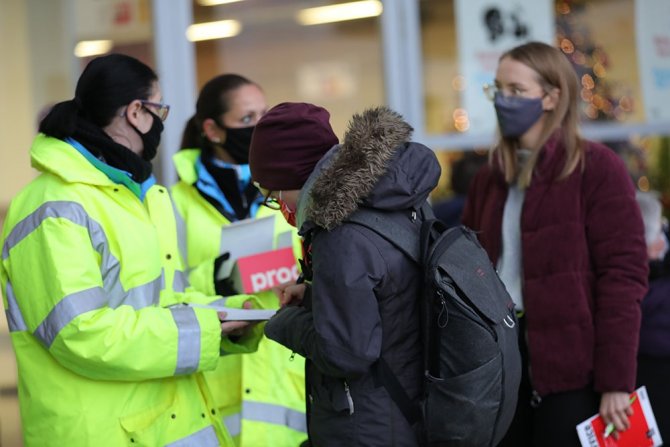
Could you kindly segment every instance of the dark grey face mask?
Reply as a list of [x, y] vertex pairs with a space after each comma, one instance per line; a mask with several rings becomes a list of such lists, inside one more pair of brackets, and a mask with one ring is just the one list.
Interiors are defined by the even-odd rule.
[[494, 98], [494, 104], [501, 133], [504, 138], [519, 138], [538, 121], [544, 112], [541, 98], [506, 97], [497, 91]]

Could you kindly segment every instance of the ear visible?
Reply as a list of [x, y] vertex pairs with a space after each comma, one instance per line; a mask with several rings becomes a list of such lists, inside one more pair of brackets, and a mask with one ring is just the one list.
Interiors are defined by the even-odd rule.
[[203, 125], [203, 132], [208, 140], [214, 143], [220, 143], [223, 141], [223, 137], [226, 132], [219, 128], [219, 127], [213, 119], [209, 118], [204, 120]]
[[129, 122], [131, 124], [136, 128], [141, 128], [141, 123], [140, 123], [142, 104], [139, 100], [134, 100], [130, 102], [126, 108], [125, 114], [126, 118]]
[[557, 106], [559, 101], [560, 95], [560, 88], [554, 87], [547, 93], [543, 99], [543, 110], [548, 111], [554, 110]]

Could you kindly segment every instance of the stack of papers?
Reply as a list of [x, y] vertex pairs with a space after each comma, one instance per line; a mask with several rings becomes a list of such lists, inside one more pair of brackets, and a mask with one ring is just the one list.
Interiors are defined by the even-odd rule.
[[190, 303], [189, 306], [194, 307], [206, 308], [214, 310], [218, 312], [226, 312], [227, 315], [224, 321], [264, 321], [270, 319], [277, 311], [273, 309], [247, 309], [231, 308], [223, 306], [210, 305], [206, 305], [194, 303]]

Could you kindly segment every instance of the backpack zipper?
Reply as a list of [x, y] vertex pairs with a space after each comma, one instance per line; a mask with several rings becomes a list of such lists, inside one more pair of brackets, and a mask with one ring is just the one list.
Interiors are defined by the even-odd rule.
[[[446, 301], [444, 292], [438, 288], [437, 290], [437, 294], [440, 300], [441, 308], [437, 318], [437, 324], [439, 328], [443, 329], [447, 325], [448, 321], [448, 314]], [[443, 319], [443, 315], [446, 317]]]

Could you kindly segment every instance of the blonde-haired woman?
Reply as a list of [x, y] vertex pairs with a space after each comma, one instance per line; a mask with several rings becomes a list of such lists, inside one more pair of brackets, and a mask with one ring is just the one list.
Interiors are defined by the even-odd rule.
[[643, 224], [636, 204], [634, 187], [623, 163], [610, 148], [581, 138], [578, 131], [578, 81], [571, 64], [559, 50], [545, 43], [531, 42], [512, 49], [500, 56], [495, 83], [485, 89], [495, 106], [501, 138], [492, 150], [490, 163], [478, 173], [472, 184], [464, 210], [463, 223], [475, 230], [514, 300], [520, 317], [520, 342], [524, 363], [524, 371], [515, 420], [501, 446], [579, 446], [575, 425], [597, 412], [618, 430], [627, 429], [631, 412], [628, 396], [635, 386], [636, 354], [640, 321], [640, 302], [647, 288], [647, 265]]

